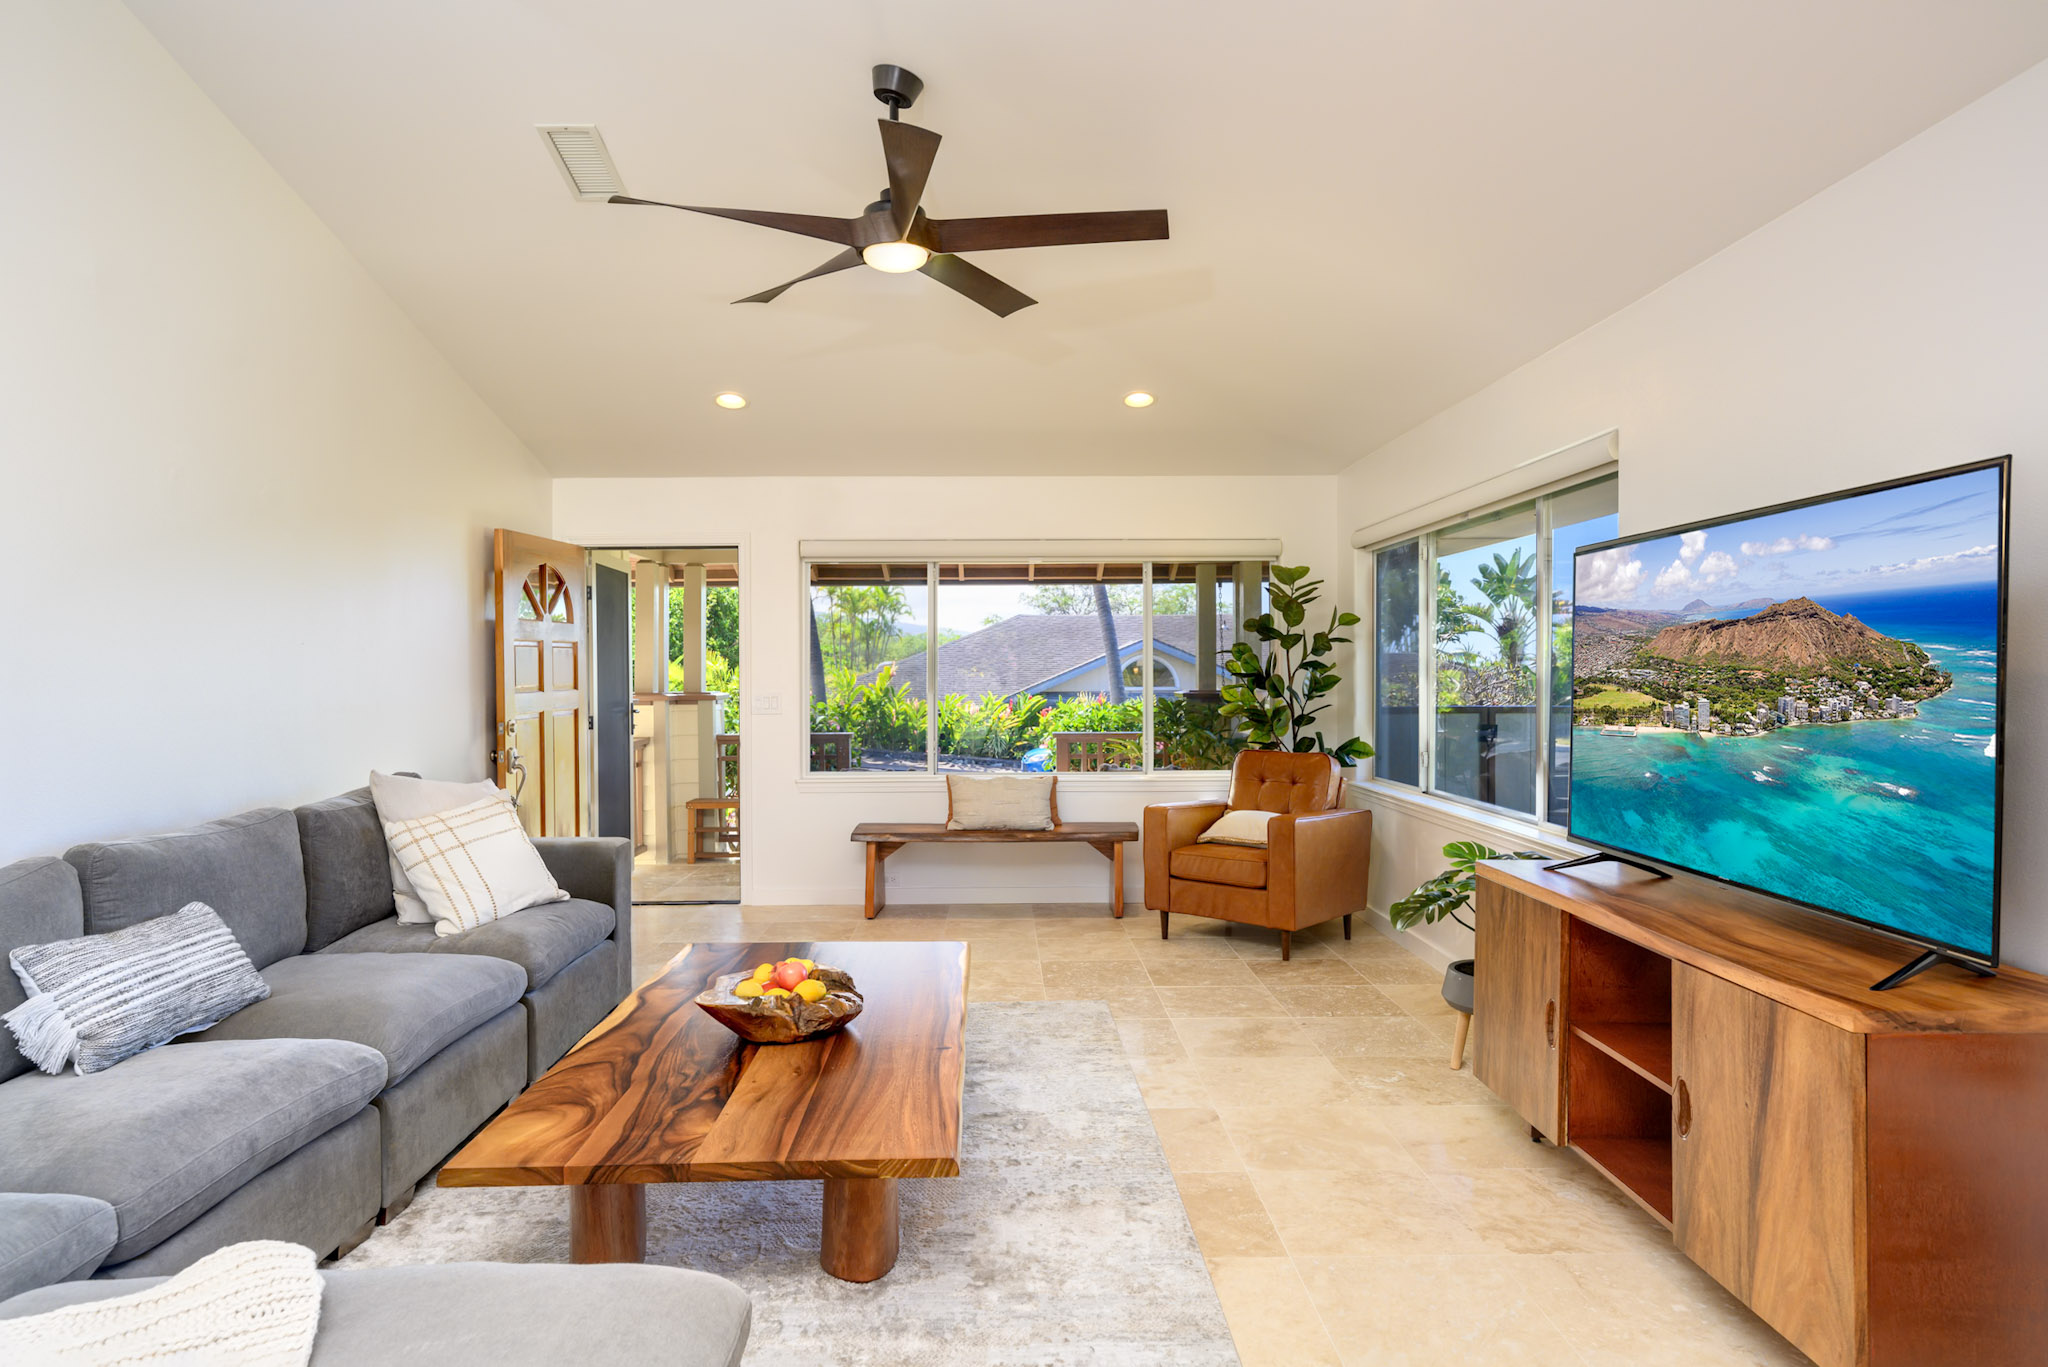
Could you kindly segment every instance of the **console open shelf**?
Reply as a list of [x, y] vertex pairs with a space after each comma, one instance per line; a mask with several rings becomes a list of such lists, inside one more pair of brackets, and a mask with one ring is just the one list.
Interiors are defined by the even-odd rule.
[[1671, 1027], [1668, 1022], [1586, 1022], [1573, 1024], [1573, 1033], [1667, 1094], [1673, 1089]]

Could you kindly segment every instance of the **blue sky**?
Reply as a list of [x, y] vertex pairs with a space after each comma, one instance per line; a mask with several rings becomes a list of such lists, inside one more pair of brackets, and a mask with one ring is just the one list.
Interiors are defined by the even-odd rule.
[[1781, 600], [1803, 596], [1822, 600], [1921, 587], [1993, 582], [1998, 566], [1998, 471], [1986, 469], [1577, 557], [1576, 594], [1579, 602], [1595, 606], [1674, 610], [1699, 598], [1720, 607], [1758, 598]]

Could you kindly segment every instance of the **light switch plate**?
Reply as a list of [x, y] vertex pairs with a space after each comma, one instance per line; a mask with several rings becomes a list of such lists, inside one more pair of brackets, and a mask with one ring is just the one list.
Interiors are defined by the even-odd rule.
[[767, 693], [756, 693], [753, 698], [753, 712], [757, 714], [778, 714], [780, 710], [780, 699], [779, 694]]

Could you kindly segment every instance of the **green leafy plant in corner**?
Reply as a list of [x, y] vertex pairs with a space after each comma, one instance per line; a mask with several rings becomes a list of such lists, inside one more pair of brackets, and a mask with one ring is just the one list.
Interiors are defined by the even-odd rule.
[[1269, 596], [1274, 610], [1246, 620], [1245, 629], [1273, 648], [1264, 655], [1242, 640], [1234, 646], [1225, 667], [1238, 682], [1221, 689], [1220, 716], [1242, 719], [1249, 748], [1330, 754], [1347, 766], [1373, 754], [1371, 746], [1354, 736], [1333, 748], [1311, 724], [1328, 706], [1321, 702], [1342, 680], [1325, 656], [1351, 639], [1335, 633], [1362, 620], [1356, 614], [1332, 611], [1327, 629], [1318, 632], [1307, 625], [1309, 611], [1324, 581], [1307, 579], [1310, 568], [1274, 566]]
[[1406, 931], [1418, 925], [1450, 918], [1470, 931], [1474, 927], [1458, 913], [1469, 904], [1476, 885], [1476, 864], [1484, 860], [1507, 859], [1533, 860], [1549, 857], [1535, 852], [1525, 851], [1503, 854], [1476, 842], [1458, 841], [1442, 846], [1442, 855], [1453, 862], [1451, 867], [1423, 884], [1389, 909], [1389, 918], [1395, 930]]

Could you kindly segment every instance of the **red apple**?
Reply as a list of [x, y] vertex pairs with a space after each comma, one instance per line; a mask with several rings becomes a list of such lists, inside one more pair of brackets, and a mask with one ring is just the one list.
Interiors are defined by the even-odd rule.
[[772, 976], [773, 984], [788, 989], [793, 989], [808, 976], [803, 966], [791, 961], [785, 961], [777, 966]]

